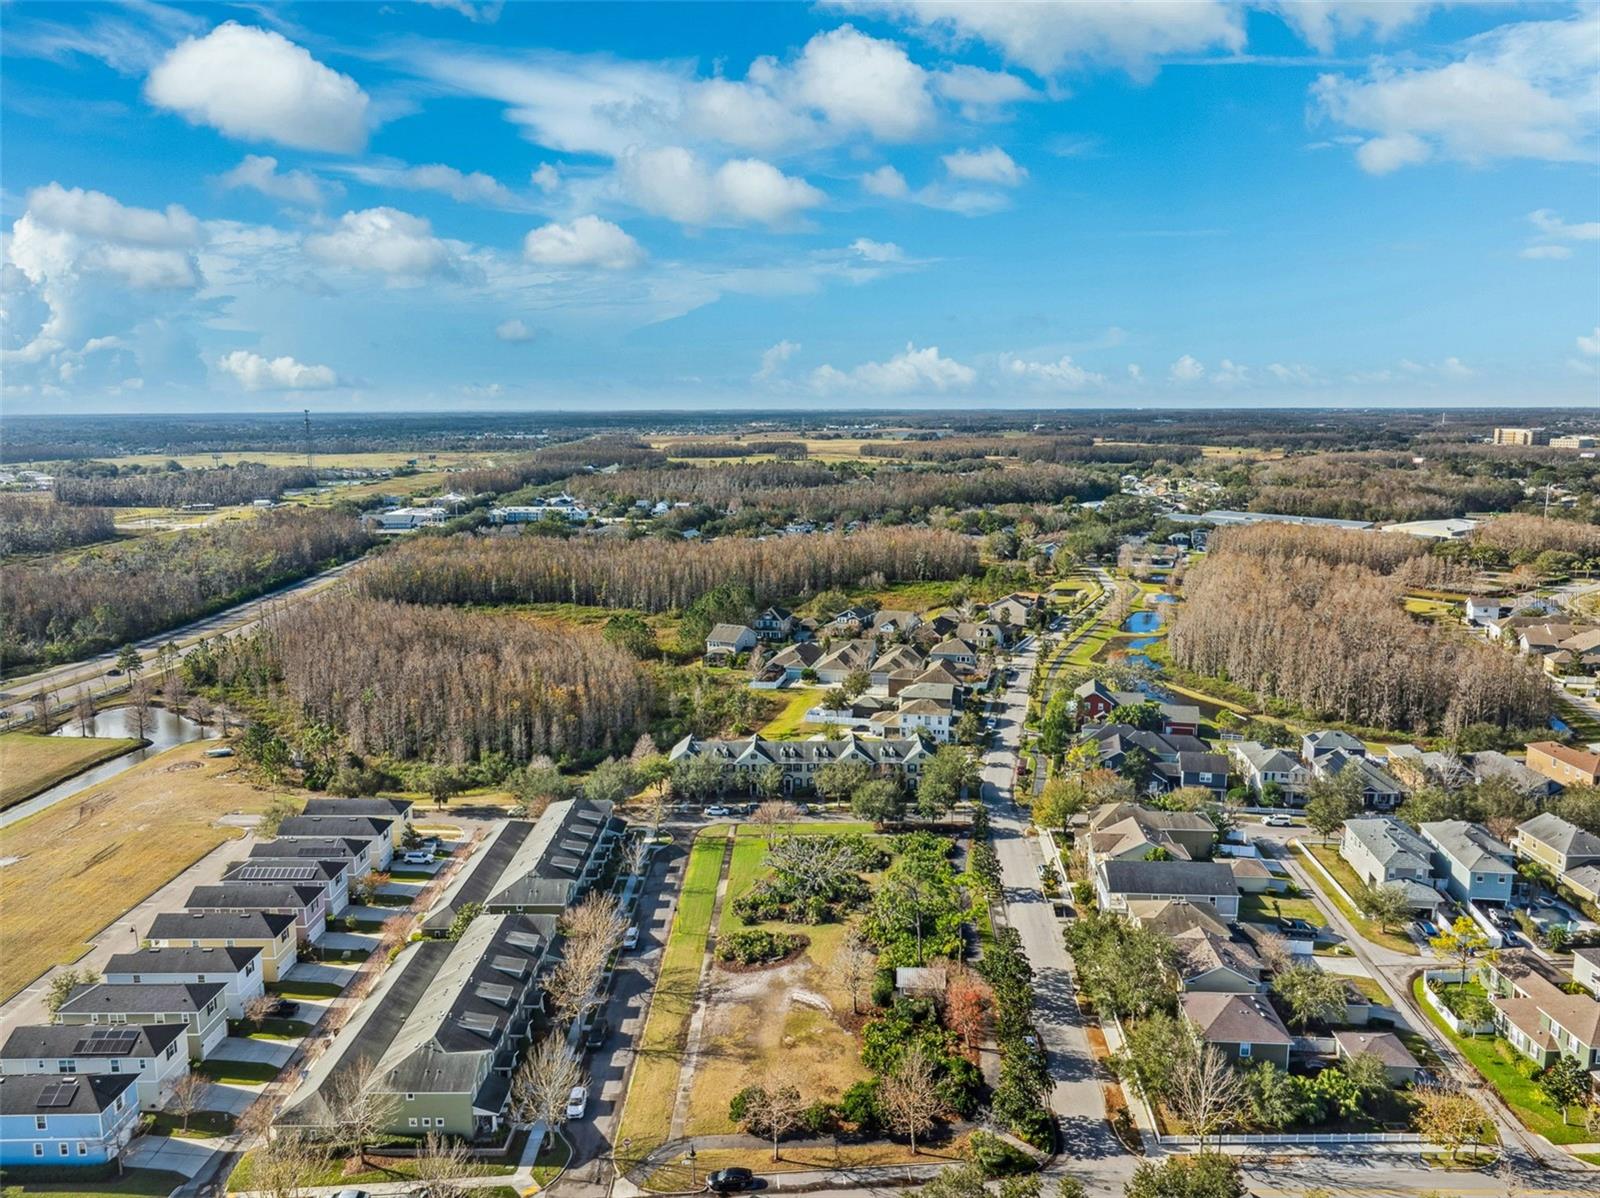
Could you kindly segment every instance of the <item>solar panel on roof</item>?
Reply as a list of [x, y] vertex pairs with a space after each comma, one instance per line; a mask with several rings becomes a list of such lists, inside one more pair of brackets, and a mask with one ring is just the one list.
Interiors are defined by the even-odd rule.
[[70, 1106], [74, 1100], [76, 1094], [77, 1080], [57, 1083], [45, 1088], [41, 1093], [38, 1100], [38, 1106], [42, 1108], [54, 1108]]
[[125, 1055], [139, 1041], [140, 1033], [134, 1029], [106, 1029], [92, 1032], [77, 1044], [74, 1051], [75, 1055], [92, 1056], [98, 1055], [115, 1056]]

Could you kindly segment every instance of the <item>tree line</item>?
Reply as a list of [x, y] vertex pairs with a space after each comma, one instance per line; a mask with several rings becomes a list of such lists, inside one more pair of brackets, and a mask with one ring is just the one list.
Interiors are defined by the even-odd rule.
[[974, 542], [953, 533], [920, 529], [880, 529], [849, 535], [825, 535], [767, 540], [732, 538], [689, 544], [649, 538], [620, 544], [521, 536], [422, 538], [411, 540], [363, 568], [356, 581], [362, 592], [372, 598], [423, 604], [488, 604], [560, 602], [658, 612], [686, 607], [722, 583], [742, 586], [760, 604], [834, 588], [851, 588], [872, 577], [889, 582], [955, 579], [973, 572], [979, 563]]
[[545, 627], [516, 617], [411, 606], [342, 593], [276, 614], [256, 636], [234, 640], [218, 651], [218, 679], [230, 691], [291, 703], [303, 722], [327, 725], [346, 733], [348, 749], [355, 754], [464, 764], [496, 753], [520, 764], [540, 754], [560, 759], [593, 751], [628, 751], [648, 722], [653, 699], [651, 681], [632, 656], [585, 629]]
[[206, 503], [220, 506], [246, 504], [258, 499], [278, 499], [285, 490], [313, 486], [317, 480], [316, 471], [305, 467], [271, 467], [250, 463], [206, 469], [124, 470], [101, 464], [91, 464], [65, 471], [56, 478], [55, 493], [59, 502], [76, 505], [179, 507], [186, 504]]
[[1515, 730], [1545, 725], [1553, 703], [1548, 683], [1526, 661], [1488, 644], [1466, 639], [1453, 630], [1413, 620], [1402, 609], [1399, 583], [1380, 569], [1401, 551], [1384, 543], [1402, 538], [1281, 526], [1232, 529], [1216, 538], [1206, 560], [1190, 570], [1168, 640], [1173, 659], [1182, 668], [1227, 680], [1321, 718], [1422, 733], [1456, 733], [1475, 724]]
[[666, 464], [665, 456], [644, 443], [629, 437], [598, 437], [548, 446], [531, 454], [495, 465], [455, 472], [448, 477], [451, 488], [466, 494], [492, 493], [502, 495], [524, 487], [550, 484], [587, 470], [613, 466], [629, 469]]
[[1028, 462], [1131, 464], [1149, 466], [1198, 460], [1202, 456], [1200, 448], [1192, 445], [1152, 445], [1132, 443], [1098, 444], [1087, 436], [1025, 437], [977, 437], [973, 436], [863, 443], [859, 449], [862, 455], [923, 462], [949, 462], [996, 457], [1011, 458]]
[[1480, 544], [1501, 552], [1512, 562], [1528, 561], [1547, 551], [1570, 554], [1587, 561], [1600, 560], [1600, 526], [1575, 521], [1549, 518], [1534, 515], [1512, 514], [1487, 521], [1474, 530], [1470, 538], [1473, 544]]
[[160, 632], [311, 573], [327, 563], [352, 557], [371, 545], [370, 536], [352, 516], [327, 510], [268, 511], [257, 518], [87, 550], [67, 561], [8, 565], [0, 595], [0, 657], [8, 666], [43, 661], [68, 661]]
[[1449, 468], [1448, 464], [1431, 462], [1417, 465], [1407, 453], [1325, 453], [1271, 463], [1256, 472], [1250, 510], [1342, 519], [1401, 521], [1463, 516], [1467, 511], [1508, 510], [1524, 498], [1519, 480], [1466, 474]]
[[102, 507], [75, 507], [63, 504], [47, 496], [4, 494], [0, 496], [0, 556], [54, 551], [111, 539], [116, 535], [112, 511]]
[[790, 440], [754, 440], [748, 441], [714, 440], [675, 443], [668, 448], [673, 458], [737, 458], [772, 455], [781, 460], [794, 460], [807, 458], [809, 450], [805, 442]]

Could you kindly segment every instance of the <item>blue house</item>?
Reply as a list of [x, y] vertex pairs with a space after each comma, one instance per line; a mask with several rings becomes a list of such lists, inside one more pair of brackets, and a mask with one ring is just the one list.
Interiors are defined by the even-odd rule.
[[139, 1115], [135, 1074], [58, 1074], [50, 1075], [0, 1077], [0, 1165], [98, 1165], [116, 1161], [132, 1138]]

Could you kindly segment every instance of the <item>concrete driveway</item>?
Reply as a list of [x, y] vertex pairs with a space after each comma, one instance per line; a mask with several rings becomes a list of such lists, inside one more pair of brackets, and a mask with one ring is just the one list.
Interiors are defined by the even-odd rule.
[[242, 1114], [259, 1096], [265, 1086], [246, 1086], [213, 1082], [207, 1089], [204, 1096], [201, 1109], [224, 1112], [235, 1115]]
[[212, 1156], [214, 1150], [206, 1140], [187, 1140], [161, 1136], [142, 1136], [133, 1141], [124, 1157], [126, 1164], [133, 1167], [174, 1172], [193, 1178]]
[[291, 983], [295, 982], [316, 983], [332, 983], [342, 987], [348, 984], [355, 971], [353, 966], [343, 966], [318, 962], [302, 961], [297, 963], [288, 971], [287, 980]]
[[214, 1059], [259, 1063], [281, 1066], [294, 1052], [297, 1042], [289, 1042], [233, 1036], [228, 1036], [208, 1055]]

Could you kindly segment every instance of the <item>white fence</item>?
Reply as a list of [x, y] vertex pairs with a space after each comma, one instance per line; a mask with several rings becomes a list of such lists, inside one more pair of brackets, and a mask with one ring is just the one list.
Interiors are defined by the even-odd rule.
[[[1327, 1146], [1377, 1144], [1408, 1146], [1421, 1146], [1429, 1143], [1423, 1136], [1407, 1133], [1368, 1133], [1286, 1134], [1226, 1134], [1206, 1137], [1204, 1143], [1211, 1147], [1305, 1145]], [[1184, 1135], [1160, 1135], [1157, 1140], [1163, 1147], [1198, 1147], [1201, 1142], [1199, 1137]]]
[[1426, 1002], [1457, 1035], [1468, 1036], [1491, 1033], [1495, 1030], [1493, 1022], [1473, 1024], [1459, 1018], [1450, 1011], [1439, 994], [1432, 988], [1431, 981], [1438, 980], [1451, 983], [1461, 983], [1463, 973], [1457, 969], [1430, 969], [1423, 972], [1423, 993]]

